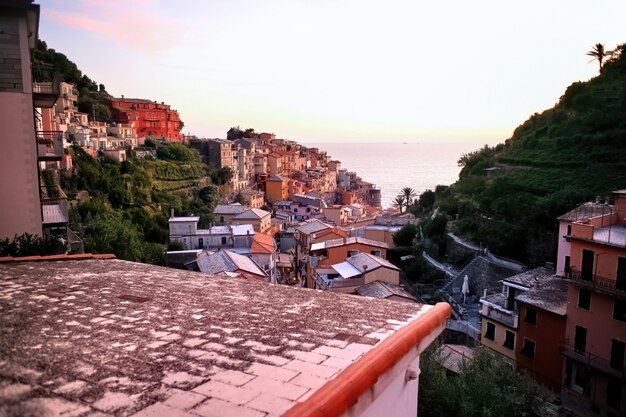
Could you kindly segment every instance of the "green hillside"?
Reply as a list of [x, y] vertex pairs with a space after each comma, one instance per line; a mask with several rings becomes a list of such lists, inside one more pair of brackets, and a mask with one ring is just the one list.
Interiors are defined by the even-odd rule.
[[576, 82], [571, 85], [553, 108], [532, 116], [515, 130], [511, 138], [494, 147], [486, 147], [460, 157], [459, 164], [463, 167], [458, 181], [449, 188], [438, 187], [436, 204], [453, 219], [458, 218], [452, 225], [453, 230], [501, 255], [537, 265], [555, 258], [557, 217], [583, 202], [598, 198], [609, 198], [613, 190], [626, 188], [626, 57], [625, 44], [618, 47], [612, 57], [608, 59], [598, 76], [586, 82]]

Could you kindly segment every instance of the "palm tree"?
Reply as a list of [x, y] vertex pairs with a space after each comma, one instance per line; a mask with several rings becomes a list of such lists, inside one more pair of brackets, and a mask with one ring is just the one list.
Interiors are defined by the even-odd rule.
[[590, 62], [597, 60], [599, 64], [599, 71], [602, 72], [603, 62], [605, 57], [609, 57], [612, 55], [612, 51], [606, 51], [603, 44], [599, 43], [594, 45], [593, 49], [587, 52], [586, 55], [593, 57], [593, 58]]
[[401, 190], [401, 192], [400, 196], [402, 196], [403, 197], [405, 201], [405, 205], [408, 210], [409, 206], [413, 203], [413, 198], [417, 195], [414, 190], [410, 187], [406, 187]]
[[402, 214], [402, 209], [405, 203], [405, 199], [403, 195], [399, 195], [393, 200], [393, 204], [395, 208], [396, 207], [400, 209], [400, 214]]

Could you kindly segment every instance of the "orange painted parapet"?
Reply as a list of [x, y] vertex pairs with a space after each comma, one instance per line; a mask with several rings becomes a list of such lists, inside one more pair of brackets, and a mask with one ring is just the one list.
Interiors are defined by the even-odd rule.
[[356, 403], [361, 396], [376, 383], [379, 377], [389, 370], [398, 362], [414, 347], [430, 334], [450, 316], [450, 305], [446, 303], [439, 303], [425, 313], [386, 339], [348, 367], [333, 379], [329, 381], [306, 400], [293, 406], [281, 417], [337, 417], [341, 415]]
[[113, 254], [92, 254], [88, 253], [86, 254], [73, 254], [71, 255], [65, 254], [42, 256], [10, 257], [12, 256], [4, 257], [0, 257], [0, 263], [17, 262], [27, 262], [50, 261], [78, 260], [91, 259], [116, 259], [116, 256]]

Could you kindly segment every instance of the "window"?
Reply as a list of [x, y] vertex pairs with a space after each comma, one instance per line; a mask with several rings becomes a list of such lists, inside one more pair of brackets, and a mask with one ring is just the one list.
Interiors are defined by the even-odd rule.
[[198, 245], [200, 249], [204, 248], [203, 242], [203, 238], [199, 238], [198, 241]]
[[373, 250], [372, 249], [371, 254], [375, 256], [379, 256], [380, 258], [381, 254], [381, 251], [379, 250]]
[[626, 258], [622, 257], [618, 257], [618, 263], [616, 277], [616, 289], [626, 291]]
[[588, 281], [592, 281], [594, 260], [595, 256], [595, 252], [587, 249], [583, 249], [582, 254], [581, 278], [582, 279]]
[[619, 378], [609, 377], [607, 383], [608, 381], [606, 392], [607, 398], [606, 402], [608, 406], [614, 409], [619, 410], [621, 401], [621, 382]]
[[576, 352], [583, 353], [586, 351], [586, 341], [587, 329], [583, 327], [579, 326], [575, 326], [575, 336], [574, 349]]
[[525, 322], [532, 325], [536, 325], [537, 323], [537, 310], [531, 307], [527, 306], [526, 307], [526, 313], [524, 319]]
[[572, 362], [572, 377], [573, 381], [571, 387], [575, 392], [583, 393], [588, 386], [590, 381], [590, 373], [585, 364], [577, 362]]
[[578, 307], [585, 310], [590, 310], [591, 295], [591, 291], [584, 289], [580, 288], [579, 290], [578, 303]]
[[491, 322], [487, 322], [487, 326], [485, 334], [485, 338], [490, 340], [495, 341], [495, 325], [492, 323]]
[[521, 352], [521, 354], [531, 359], [534, 359], [535, 355], [535, 342], [529, 339], [524, 338], [523, 342], [523, 346]]
[[623, 321], [621, 322], [626, 322], [626, 302], [625, 300], [621, 300], [616, 298], [614, 301], [613, 318], [616, 320]]
[[222, 236], [221, 239], [221, 244], [224, 245], [227, 243], [227, 238], [224, 236]]
[[611, 352], [610, 364], [611, 368], [621, 371], [623, 371], [624, 367], [624, 361], [626, 344], [622, 341], [616, 339], [612, 339]]
[[571, 258], [569, 255], [565, 257], [564, 274], [569, 275], [571, 271]]
[[350, 257], [359, 253], [359, 251], [357, 250], [349, 250], [347, 254], [348, 257]]
[[514, 350], [515, 342], [515, 333], [512, 332], [506, 329], [505, 334], [505, 340], [503, 346], [511, 350]]
[[567, 230], [566, 235], [569, 236], [571, 235], [572, 228], [571, 224], [569, 225], [567, 225]]

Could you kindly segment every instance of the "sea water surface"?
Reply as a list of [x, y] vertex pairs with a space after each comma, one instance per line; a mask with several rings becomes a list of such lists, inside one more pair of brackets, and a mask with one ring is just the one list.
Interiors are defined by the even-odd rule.
[[342, 162], [341, 167], [356, 172], [365, 181], [374, 183], [381, 191], [383, 208], [392, 207], [394, 199], [404, 187], [412, 187], [418, 195], [428, 189], [434, 190], [437, 185], [449, 185], [455, 182], [461, 169], [457, 162], [462, 154], [474, 151], [482, 147], [480, 143], [475, 142], [443, 143], [399, 143], [326, 143], [302, 144], [309, 147], [317, 147], [328, 152], [331, 157]]

